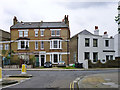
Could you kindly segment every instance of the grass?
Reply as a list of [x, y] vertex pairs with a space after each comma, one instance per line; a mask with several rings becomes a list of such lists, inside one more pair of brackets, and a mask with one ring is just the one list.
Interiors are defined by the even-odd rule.
[[77, 69], [79, 68], [72, 67], [68, 66], [70, 67], [60, 67], [63, 69]]

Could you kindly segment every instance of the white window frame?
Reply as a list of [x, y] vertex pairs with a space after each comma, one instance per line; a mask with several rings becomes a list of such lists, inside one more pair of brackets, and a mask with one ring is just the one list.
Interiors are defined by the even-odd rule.
[[[53, 64], [58, 64], [61, 60], [62, 62], [62, 54], [56, 53], [52, 54], [50, 54], [50, 60], [51, 60]], [[57, 62], [54, 62], [54, 54], [58, 55], [57, 56]]]
[[38, 41], [35, 41], [35, 50], [38, 50]]
[[38, 37], [38, 33], [39, 29], [34, 29], [35, 33], [35, 37]]
[[[29, 49], [29, 41], [27, 40], [19, 40], [18, 43], [18, 50], [25, 50], [26, 48], [26, 46], [27, 44]], [[25, 48], [21, 48], [21, 42], [24, 41], [24, 44]]]
[[[55, 36], [55, 30], [51, 30], [51, 36]], [[54, 35], [53, 33], [54, 31]]]
[[9, 44], [5, 44], [5, 48], [4, 46], [5, 50], [9, 50]]
[[[60, 31], [61, 30], [56, 30], [56, 35], [56, 36], [60, 36]], [[59, 34], [57, 34], [58, 31], [59, 31]]]
[[40, 29], [41, 34], [40, 32], [41, 35], [39, 36], [44, 36], [44, 29]]
[[4, 45], [0, 44], [0, 50], [3, 50], [3, 46]]
[[24, 32], [24, 37], [28, 37], [28, 31], [26, 29]]
[[41, 41], [41, 48], [43, 51], [44, 47], [44, 43], [45, 42]]
[[19, 37], [23, 37], [23, 31], [19, 31]]
[[[58, 40], [55, 39], [53, 40], [51, 40], [50, 43], [50, 49], [62, 49], [62, 41], [57, 39]], [[57, 41], [57, 48], [54, 47], [54, 41]]]

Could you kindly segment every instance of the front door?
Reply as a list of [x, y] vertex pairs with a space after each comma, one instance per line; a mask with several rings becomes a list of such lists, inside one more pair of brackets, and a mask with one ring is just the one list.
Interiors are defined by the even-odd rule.
[[41, 55], [41, 66], [44, 66], [45, 55]]

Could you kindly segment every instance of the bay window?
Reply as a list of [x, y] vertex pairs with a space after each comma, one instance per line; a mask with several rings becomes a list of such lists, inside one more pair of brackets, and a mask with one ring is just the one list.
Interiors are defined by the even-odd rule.
[[23, 40], [25, 41], [18, 41], [18, 49], [24, 50], [29, 48], [29, 41]]
[[51, 40], [50, 43], [50, 49], [62, 49], [62, 41], [60, 40]]
[[50, 57], [50, 61], [54, 64], [58, 64], [61, 60], [62, 62], [62, 55], [58, 53], [54, 53], [56, 54], [51, 54]]

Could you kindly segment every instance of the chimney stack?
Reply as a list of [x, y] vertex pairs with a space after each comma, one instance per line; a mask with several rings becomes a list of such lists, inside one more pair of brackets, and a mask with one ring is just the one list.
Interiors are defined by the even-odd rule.
[[65, 15], [64, 19], [64, 23], [68, 25], [69, 27], [69, 24], [68, 15]]
[[16, 25], [18, 22], [17, 18], [18, 17], [14, 16], [13, 21], [13, 25]]
[[105, 31], [103, 36], [104, 38], [108, 38], [108, 36], [107, 31]]
[[99, 31], [98, 26], [95, 26], [94, 34], [97, 35], [99, 35]]

